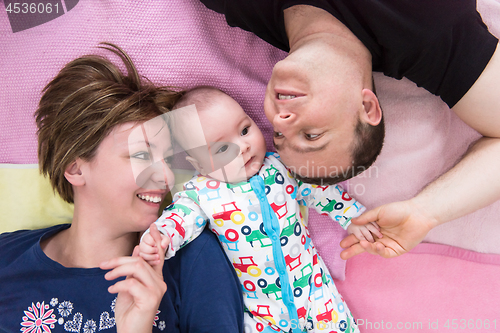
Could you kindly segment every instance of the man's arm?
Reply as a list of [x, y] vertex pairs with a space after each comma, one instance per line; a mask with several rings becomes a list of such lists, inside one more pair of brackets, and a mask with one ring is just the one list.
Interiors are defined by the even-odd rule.
[[467, 152], [459, 163], [428, 186], [414, 198], [407, 201], [392, 203], [378, 207], [364, 214], [360, 218], [351, 220], [356, 224], [363, 224], [374, 220], [379, 224], [384, 237], [375, 243], [359, 242], [349, 236], [340, 243], [345, 249], [341, 255], [344, 260], [365, 251], [385, 257], [392, 257], [405, 253], [420, 243], [432, 228], [485, 207], [500, 199], [500, 122], [500, 96], [498, 92], [500, 85], [500, 49], [498, 45], [495, 53], [480, 77], [462, 99], [453, 107], [453, 111], [466, 123], [483, 135]]

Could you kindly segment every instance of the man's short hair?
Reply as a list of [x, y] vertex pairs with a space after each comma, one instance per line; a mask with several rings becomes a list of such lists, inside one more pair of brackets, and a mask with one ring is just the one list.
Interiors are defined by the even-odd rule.
[[116, 45], [104, 43], [99, 47], [112, 52], [119, 56], [127, 68], [127, 75], [123, 74], [118, 68], [106, 58], [95, 55], [87, 55], [76, 59], [67, 64], [45, 88], [35, 115], [38, 131], [38, 155], [40, 172], [49, 178], [54, 191], [57, 191], [64, 200], [70, 203], [74, 202], [73, 186], [64, 178], [65, 169], [78, 158], [89, 161], [94, 157], [100, 144], [115, 126], [130, 122], [144, 122], [169, 111], [178, 99], [180, 94], [175, 88], [156, 87], [150, 82], [141, 78], [128, 55]]

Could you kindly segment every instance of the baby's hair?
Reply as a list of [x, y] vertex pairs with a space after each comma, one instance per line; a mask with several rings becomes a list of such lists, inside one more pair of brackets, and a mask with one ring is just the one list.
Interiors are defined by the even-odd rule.
[[[174, 105], [173, 110], [175, 110], [194, 105], [198, 113], [206, 110], [215, 104], [217, 98], [224, 96], [229, 96], [226, 93], [219, 89], [211, 86], [197, 86], [183, 93], [181, 98]], [[186, 113], [186, 116], [183, 116], [183, 111], [179, 109], [171, 121], [173, 135], [175, 140], [182, 148], [186, 149], [184, 140], [190, 138], [185, 135], [186, 128], [188, 130], [195, 121], [196, 120], [191, 117], [196, 116], [191, 113]], [[186, 152], [190, 155], [189, 151]]]
[[182, 96], [177, 102], [172, 109], [177, 109], [194, 104], [199, 112], [205, 109], [210, 106], [214, 103], [216, 97], [221, 94], [224, 95], [228, 95], [220, 89], [210, 86], [198, 86], [185, 92]]

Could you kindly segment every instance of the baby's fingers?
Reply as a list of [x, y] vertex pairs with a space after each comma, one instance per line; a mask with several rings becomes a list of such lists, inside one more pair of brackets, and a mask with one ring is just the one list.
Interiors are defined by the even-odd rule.
[[357, 227], [359, 228], [353, 228], [352, 230], [352, 234], [359, 240], [366, 240], [366, 237], [363, 232], [363, 229], [365, 229], [365, 228], [361, 228]]
[[144, 234], [141, 240], [141, 243], [144, 243], [150, 246], [154, 246], [156, 243], [156, 242], [151, 232]]
[[159, 251], [156, 245], [157, 244], [151, 245], [147, 244], [142, 242], [141, 244], [140, 242], [139, 248], [141, 256], [143, 255], [141, 254], [151, 255], [160, 253], [159, 252]]
[[375, 241], [373, 237], [373, 236], [368, 228], [364, 227], [360, 229], [360, 233], [362, 234], [362, 238], [360, 238], [360, 240], [364, 240], [368, 241], [372, 243]]
[[140, 255], [143, 259], [151, 265], [157, 264], [157, 263], [160, 259], [160, 255], [156, 253], [154, 254], [149, 254], [141, 252]]
[[377, 223], [373, 222], [366, 224], [366, 228], [374, 235], [379, 238], [383, 238], [383, 234], [380, 231], [380, 227]]

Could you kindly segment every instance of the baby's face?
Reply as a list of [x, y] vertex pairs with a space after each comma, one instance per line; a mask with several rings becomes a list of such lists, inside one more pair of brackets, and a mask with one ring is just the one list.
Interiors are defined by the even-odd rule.
[[197, 160], [200, 165], [208, 175], [217, 180], [232, 183], [237, 183], [248, 179], [257, 173], [262, 165], [266, 151], [266, 146], [264, 138], [260, 130], [254, 122], [244, 111], [238, 103], [227, 95], [221, 95], [214, 103], [205, 110], [198, 113], [208, 147], [202, 152], [192, 154], [193, 158]]

